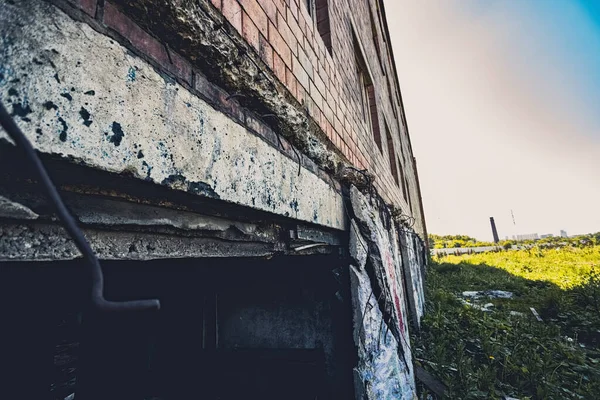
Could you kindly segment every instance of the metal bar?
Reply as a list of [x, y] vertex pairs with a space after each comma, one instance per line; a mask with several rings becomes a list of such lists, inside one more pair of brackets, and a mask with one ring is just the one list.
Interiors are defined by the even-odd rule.
[[0, 124], [15, 143], [17, 150], [22, 152], [32, 165], [37, 173], [43, 186], [53, 205], [58, 216], [77, 247], [82, 254], [89, 268], [92, 284], [91, 303], [94, 308], [103, 311], [131, 311], [154, 310], [160, 309], [159, 299], [118, 302], [107, 300], [104, 296], [104, 276], [99, 261], [74, 218], [66, 207], [58, 191], [49, 176], [43, 164], [29, 141], [0, 102]]

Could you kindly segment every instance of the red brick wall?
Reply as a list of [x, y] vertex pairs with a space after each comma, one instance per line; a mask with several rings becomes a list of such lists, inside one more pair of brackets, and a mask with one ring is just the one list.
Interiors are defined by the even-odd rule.
[[[375, 186], [387, 201], [401, 205], [406, 212], [410, 211], [404, 195], [403, 175], [405, 175], [414, 214], [419, 214], [419, 200], [409, 140], [400, 99], [398, 83], [394, 71], [389, 40], [382, 25], [379, 0], [326, 0], [329, 11], [329, 38], [331, 42], [331, 54], [317, 30], [317, 14], [322, 19], [322, 8], [312, 18], [305, 5], [307, 0], [210, 0], [213, 4], [256, 51], [264, 62], [297, 100], [306, 106], [309, 113], [333, 143], [355, 167], [371, 171], [376, 177]], [[144, 31], [109, 2], [105, 0], [102, 12], [97, 11], [96, 0], [68, 0], [89, 16], [101, 19], [101, 23], [129, 40], [133, 46], [172, 74], [191, 85], [193, 72], [189, 63], [152, 36]], [[361, 87], [357, 76], [354, 36], [355, 33], [373, 85], [376, 108], [376, 123], [363, 119]], [[373, 129], [379, 127], [381, 150], [376, 143]], [[392, 168], [397, 168], [399, 180], [394, 179]], [[316, 0], [316, 7], [323, 7], [324, 0]], [[398, 160], [395, 166], [390, 160]]]
[[[401, 151], [406, 152], [406, 157], [399, 157], [403, 163], [402, 168], [407, 177], [411, 197], [416, 196], [415, 180], [406, 128], [399, 119], [403, 115], [397, 91], [397, 81], [392, 68], [389, 41], [380, 23], [377, 0], [328, 0], [329, 14], [329, 24], [332, 53], [328, 51], [314, 21], [305, 6], [305, 0], [216, 0], [212, 2], [257, 51], [279, 79], [298, 100], [306, 105], [310, 114], [330, 139], [357, 168], [366, 168], [373, 172], [377, 178], [376, 185], [386, 200], [406, 206], [401, 187], [394, 179], [391, 169], [400, 167], [389, 164], [391, 159], [397, 159]], [[354, 49], [352, 35], [353, 24], [374, 84], [378, 118], [377, 124], [370, 124], [362, 118], [360, 86], [356, 74]], [[379, 126], [380, 135], [386, 135], [386, 124], [391, 138], [381, 137], [382, 149], [378, 148], [371, 130]], [[379, 54], [373, 36], [374, 30], [378, 38]], [[368, 6], [376, 24], [373, 30]], [[389, 156], [391, 144], [396, 157]], [[413, 204], [419, 201], [413, 197]]]

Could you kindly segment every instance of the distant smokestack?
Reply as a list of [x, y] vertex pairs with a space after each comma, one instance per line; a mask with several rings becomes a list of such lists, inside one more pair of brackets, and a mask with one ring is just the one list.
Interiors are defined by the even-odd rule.
[[499, 243], [499, 238], [497, 230], [494, 219], [493, 217], [490, 217], [490, 221], [493, 235], [494, 241], [494, 243]]

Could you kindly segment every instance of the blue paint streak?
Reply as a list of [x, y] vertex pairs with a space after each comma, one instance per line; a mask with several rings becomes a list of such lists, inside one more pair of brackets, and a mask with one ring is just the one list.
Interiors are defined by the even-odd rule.
[[130, 67], [127, 74], [127, 81], [130, 82], [134, 82], [136, 79], [136, 72], [135, 68], [131, 67]]

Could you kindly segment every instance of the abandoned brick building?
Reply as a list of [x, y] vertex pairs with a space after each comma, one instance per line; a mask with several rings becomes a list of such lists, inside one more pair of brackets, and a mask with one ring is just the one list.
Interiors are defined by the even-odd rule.
[[8, 130], [0, 130], [0, 286], [2, 326], [0, 398], [47, 399], [412, 399], [416, 392], [408, 328], [418, 329], [423, 309], [423, 279], [426, 261], [426, 231], [416, 166], [412, 151], [394, 61], [383, 0], [0, 0], [0, 100], [36, 152], [101, 264], [105, 287], [101, 293], [112, 301], [157, 299], [161, 310], [114, 312], [99, 310], [90, 299], [98, 277], [90, 277], [88, 265], [54, 206], [37, 171]]

